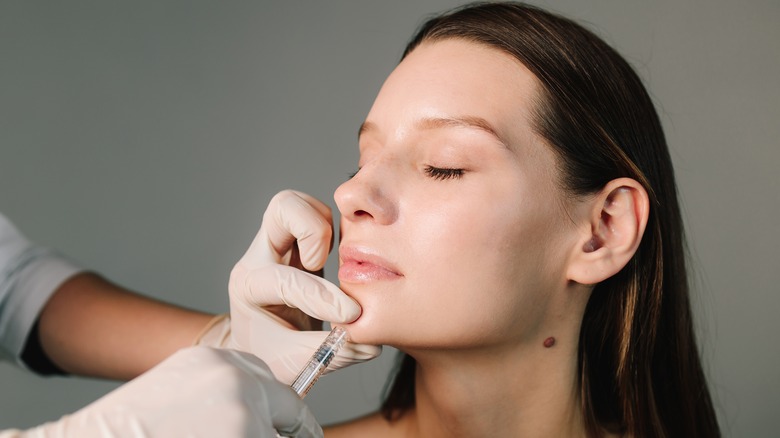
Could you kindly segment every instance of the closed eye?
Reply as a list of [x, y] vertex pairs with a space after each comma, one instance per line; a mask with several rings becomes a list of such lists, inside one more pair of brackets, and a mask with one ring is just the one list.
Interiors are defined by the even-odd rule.
[[464, 173], [464, 169], [450, 168], [439, 168], [431, 166], [426, 166], [425, 171], [428, 176], [438, 180], [454, 179], [458, 179], [462, 177]]

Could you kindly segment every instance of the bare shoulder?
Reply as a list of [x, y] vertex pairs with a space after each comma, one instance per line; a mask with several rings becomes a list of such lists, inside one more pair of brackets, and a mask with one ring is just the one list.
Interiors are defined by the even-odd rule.
[[324, 431], [325, 437], [329, 438], [376, 437], [384, 437], [388, 438], [402, 436], [400, 424], [388, 422], [379, 412], [371, 414], [342, 423], [330, 426], [324, 427]]

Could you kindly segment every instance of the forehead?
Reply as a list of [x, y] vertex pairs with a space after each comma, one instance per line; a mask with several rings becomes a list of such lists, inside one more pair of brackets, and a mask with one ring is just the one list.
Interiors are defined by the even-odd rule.
[[451, 117], [472, 117], [487, 120], [510, 144], [524, 141], [530, 133], [530, 115], [536, 100], [538, 87], [536, 78], [523, 64], [509, 54], [485, 45], [458, 39], [447, 39], [438, 41], [426, 42], [417, 47], [398, 65], [385, 82], [366, 120], [386, 130], [397, 130], [386, 134], [403, 134], [404, 127], [413, 125], [415, 121], [424, 118]]

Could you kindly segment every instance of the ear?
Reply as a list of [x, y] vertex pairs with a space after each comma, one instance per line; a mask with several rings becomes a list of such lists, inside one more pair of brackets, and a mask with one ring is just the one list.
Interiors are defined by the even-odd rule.
[[634, 255], [640, 243], [647, 224], [649, 212], [649, 200], [646, 190], [636, 181], [629, 178], [620, 178], [609, 182], [598, 194], [586, 202], [582, 226], [586, 230], [575, 244], [567, 273], [569, 280], [582, 284], [592, 285], [600, 282], [614, 275], [622, 269]]

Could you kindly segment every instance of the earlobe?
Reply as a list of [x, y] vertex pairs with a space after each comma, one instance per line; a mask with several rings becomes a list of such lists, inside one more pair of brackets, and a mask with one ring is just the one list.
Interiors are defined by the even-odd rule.
[[627, 178], [620, 178], [609, 182], [598, 194], [588, 201], [586, 217], [582, 218], [582, 228], [586, 230], [579, 241], [574, 247], [568, 270], [569, 280], [582, 284], [596, 284], [614, 275], [622, 269], [634, 255], [640, 243], [647, 223], [649, 212], [649, 199], [646, 191], [637, 181]]

